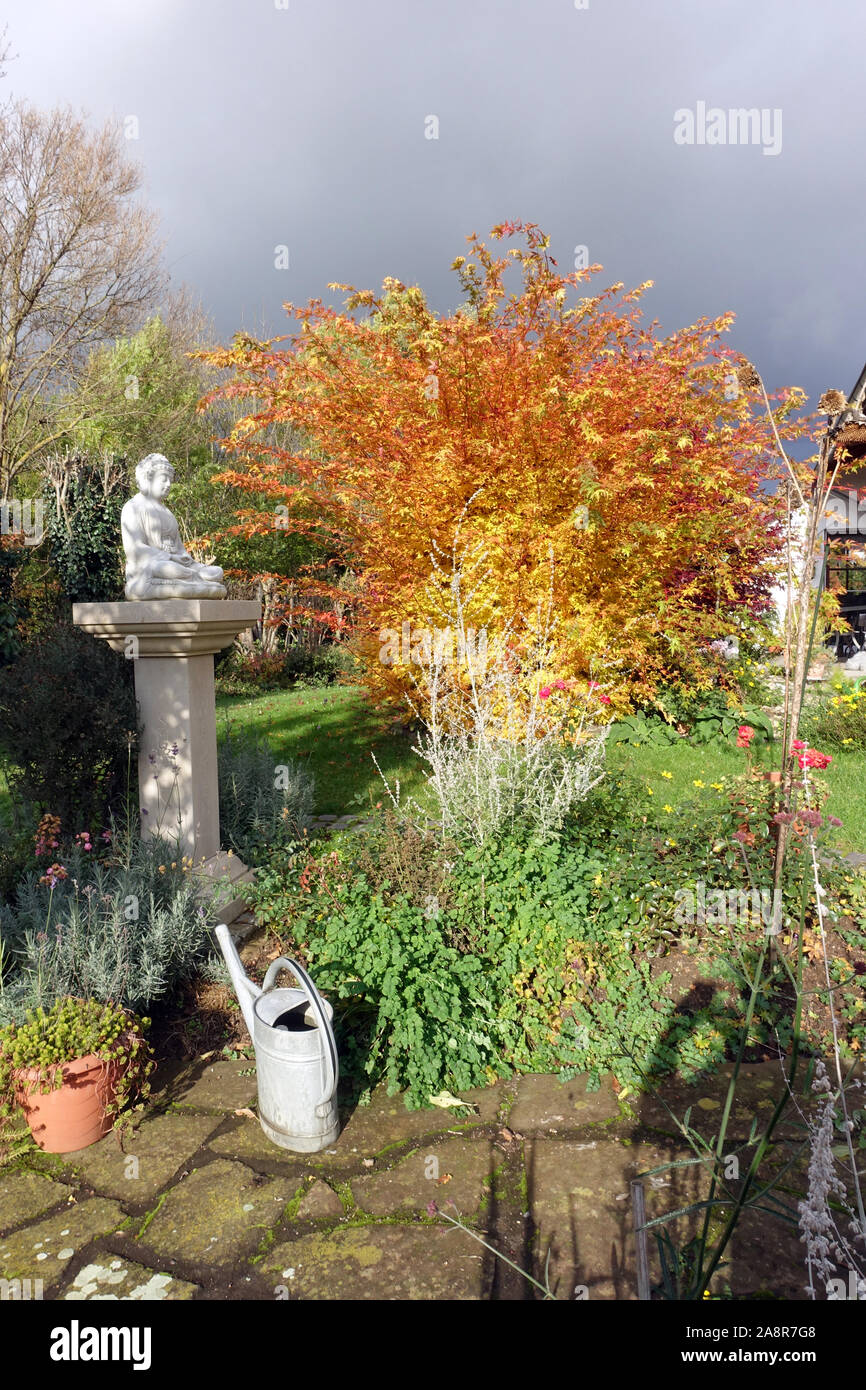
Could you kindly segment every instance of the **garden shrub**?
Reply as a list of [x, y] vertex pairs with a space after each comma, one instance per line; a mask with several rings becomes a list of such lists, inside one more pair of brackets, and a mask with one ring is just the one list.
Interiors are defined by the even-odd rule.
[[[757, 774], [730, 780], [723, 805], [684, 807], [671, 834], [660, 834], [630, 778], [611, 779], [598, 788], [557, 836], [504, 835], [458, 851], [393, 820], [369, 836], [344, 836], [323, 851], [272, 860], [256, 890], [276, 925], [309, 962], [317, 981], [336, 996], [343, 1054], [368, 1085], [383, 1077], [392, 1091], [406, 1088], [408, 1105], [424, 1105], [439, 1089], [475, 1085], [513, 1071], [587, 1072], [592, 1087], [611, 1071], [624, 1097], [669, 1072], [691, 1081], [722, 1063], [742, 1027], [749, 978], [767, 923], [748, 914], [759, 899], [745, 898], [747, 914], [733, 931], [702, 910], [718, 893], [768, 891], [772, 881], [772, 827], [767, 823], [771, 785]], [[769, 970], [750, 1034], [750, 1047], [787, 1041], [785, 969]], [[699, 952], [717, 986], [684, 1001], [673, 998], [664, 955], [676, 940]], [[814, 923], [814, 894], [809, 892], [809, 858], [795, 842], [782, 896], [782, 930], [798, 922], [805, 875], [807, 924]], [[855, 898], [826, 848], [824, 876], [834, 910], [856, 912]]]
[[857, 751], [866, 750], [866, 684], [861, 680], [846, 683], [844, 688], [837, 689], [836, 693], [820, 703], [804, 722], [804, 730], [810, 739], [819, 744], [827, 743], [833, 746], [844, 746]]
[[226, 659], [217, 662], [217, 680], [219, 688], [223, 693], [244, 693], [278, 689], [289, 684], [284, 668], [284, 653], [280, 651], [265, 651], [259, 642], [251, 648], [231, 648]]
[[90, 602], [109, 601], [121, 598], [123, 589], [122, 555], [118, 545], [121, 509], [127, 497], [124, 470], [113, 461], [95, 459], [85, 455], [63, 460], [62, 466], [54, 465], [58, 478], [58, 487], [46, 480], [43, 486], [46, 530], [51, 560], [69, 602]]
[[303, 687], [320, 687], [336, 683], [354, 670], [354, 659], [344, 643], [324, 643], [310, 649], [298, 645], [287, 648], [285, 654], [285, 669], [296, 684]]
[[714, 692], [713, 696], [705, 700], [671, 724], [658, 715], [640, 711], [625, 716], [612, 725], [608, 737], [610, 744], [626, 742], [636, 746], [667, 746], [686, 740], [694, 745], [721, 744], [736, 745], [739, 727], [747, 723], [754, 731], [756, 742], [772, 741], [774, 736], [771, 719], [761, 710], [751, 706], [744, 706], [736, 709], [728, 705], [722, 692]]
[[13, 586], [16, 574], [24, 561], [26, 554], [23, 546], [11, 545], [5, 536], [0, 535], [0, 667], [8, 664], [17, 656], [20, 644], [17, 629], [19, 611], [13, 595]]
[[353, 660], [345, 644], [329, 643], [312, 646], [298, 643], [272, 651], [265, 651], [258, 642], [251, 650], [234, 648], [227, 659], [219, 663], [217, 677], [220, 690], [229, 694], [300, 686], [305, 687], [319, 687], [333, 684], [353, 668]]
[[313, 778], [296, 763], [278, 763], [273, 752], [265, 740], [238, 733], [229, 728], [218, 746], [220, 827], [223, 842], [230, 847], [250, 866], [263, 861], [273, 849], [288, 846], [311, 823], [315, 786]]
[[0, 751], [6, 760], [10, 789], [22, 800], [59, 817], [64, 824], [99, 831], [108, 823], [110, 810], [120, 804], [136, 771], [137, 715], [130, 663], [104, 643], [71, 626], [61, 626], [31, 643], [12, 665], [0, 670]]
[[71, 995], [113, 1002], [142, 1013], [169, 996], [181, 981], [193, 973], [208, 954], [208, 914], [200, 902], [198, 881], [168, 841], [124, 837], [120, 850], [100, 859], [86, 847], [89, 842], [82, 834], [72, 849], [44, 872], [32, 871], [20, 885], [13, 904], [3, 911], [0, 930], [4, 953], [11, 956], [12, 967], [0, 993], [0, 1021], [14, 1020], [31, 1007], [50, 1007], [56, 1000]]

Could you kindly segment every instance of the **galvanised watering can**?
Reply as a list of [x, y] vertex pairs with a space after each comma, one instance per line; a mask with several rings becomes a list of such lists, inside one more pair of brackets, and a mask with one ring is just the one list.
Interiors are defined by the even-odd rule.
[[[245, 973], [227, 925], [220, 924], [215, 933], [227, 965], [255, 1049], [258, 1090], [258, 1109], [261, 1126], [268, 1138], [282, 1148], [306, 1153], [319, 1151], [335, 1141], [339, 1132], [336, 1094], [339, 1075], [338, 1056], [332, 1027], [333, 1009], [322, 999], [306, 971], [296, 962], [282, 956], [269, 966], [261, 989]], [[302, 988], [274, 988], [275, 979], [283, 967], [293, 972]]]

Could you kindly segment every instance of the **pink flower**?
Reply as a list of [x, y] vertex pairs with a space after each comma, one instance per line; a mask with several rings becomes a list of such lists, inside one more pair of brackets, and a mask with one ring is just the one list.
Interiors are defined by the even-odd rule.
[[601, 703], [606, 704], [610, 704], [612, 699], [608, 696], [603, 694], [598, 697]]
[[755, 731], [751, 726], [747, 725], [738, 726], [736, 746], [739, 748], [749, 748], [751, 742], [754, 737]]
[[806, 749], [806, 751], [799, 754], [797, 759], [800, 769], [809, 768], [825, 769], [832, 760], [831, 755], [827, 755], [819, 752], [813, 749]]
[[548, 699], [552, 693], [550, 686], [545, 686], [540, 689], [539, 694], [540, 699]]
[[834, 827], [841, 827], [843, 823], [840, 819], [835, 816], [831, 815], [827, 817], [828, 824]]
[[554, 685], [556, 689], [563, 690], [567, 689], [565, 680], [561, 679], [555, 680]]
[[806, 743], [802, 740], [794, 740], [791, 747], [795, 750], [801, 750], [807, 747]]

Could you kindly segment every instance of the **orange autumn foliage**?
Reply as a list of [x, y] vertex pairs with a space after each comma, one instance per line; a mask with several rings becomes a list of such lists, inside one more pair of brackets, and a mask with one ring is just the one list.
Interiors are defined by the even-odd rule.
[[[733, 632], [750, 630], [767, 610], [772, 576], [764, 562], [780, 551], [779, 501], [760, 487], [775, 471], [770, 423], [730, 386], [736, 355], [719, 344], [734, 319], [730, 313], [660, 338], [656, 324], [643, 325], [639, 301], [651, 282], [627, 294], [619, 284], [593, 294], [586, 283], [601, 267], [561, 275], [537, 226], [513, 223], [494, 228], [492, 239], [521, 238], [499, 259], [473, 234], [467, 256], [454, 261], [466, 302], [442, 317], [431, 311], [421, 290], [388, 278], [381, 297], [351, 290], [343, 314], [317, 300], [294, 311], [298, 331], [264, 343], [240, 335], [232, 345], [202, 355], [234, 375], [213, 394], [249, 398], [254, 405], [225, 442], [236, 463], [220, 480], [270, 498], [282, 508], [281, 526], [317, 533], [330, 553], [351, 559], [359, 583], [355, 638], [370, 688], [382, 699], [400, 699], [410, 684], [410, 671], [378, 660], [383, 632], [438, 626], [449, 579], [430, 559], [450, 554], [459, 518], [466, 545], [483, 549], [484, 557], [466, 622], [495, 633], [531, 614], [552, 583], [557, 624], [549, 677], [605, 680], [618, 706], [650, 702], [663, 685], [706, 686], [724, 670], [706, 644]], [[779, 395], [773, 413], [781, 438], [797, 438], [806, 428], [791, 418], [804, 399], [799, 389]], [[278, 421], [293, 424], [309, 447], [291, 452], [268, 443], [264, 433]], [[246, 513], [241, 524], [249, 534], [274, 528], [273, 512]]]

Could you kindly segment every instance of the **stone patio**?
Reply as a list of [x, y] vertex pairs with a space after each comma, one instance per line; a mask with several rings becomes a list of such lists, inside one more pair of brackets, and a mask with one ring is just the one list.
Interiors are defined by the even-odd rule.
[[[636, 1299], [635, 1256], [630, 1181], [636, 1174], [690, 1155], [674, 1120], [656, 1096], [638, 1101], [637, 1114], [626, 1114], [610, 1084], [589, 1093], [582, 1078], [564, 1085], [552, 1076], [528, 1076], [466, 1094], [464, 1110], [406, 1111], [400, 1098], [376, 1092], [370, 1105], [344, 1116], [344, 1127], [333, 1149], [310, 1156], [289, 1154], [267, 1141], [255, 1117], [256, 1083], [252, 1062], [203, 1060], [163, 1076], [141, 1125], [121, 1141], [116, 1133], [86, 1150], [59, 1158], [32, 1150], [14, 1169], [0, 1170], [0, 1279], [41, 1280], [45, 1299], [385, 1299], [532, 1299], [543, 1293], [477, 1240], [476, 1235], [541, 1282], [548, 1257], [550, 1286], [558, 1299]], [[759, 1225], [746, 1219], [719, 1279], [741, 1295], [804, 1299], [803, 1250], [796, 1230], [766, 1217]], [[747, 1067], [734, 1117], [733, 1146], [747, 1138], [752, 1116], [766, 1113], [782, 1081], [777, 1063]], [[700, 1168], [691, 1164], [645, 1179], [648, 1218], [700, 1199], [705, 1181]], [[690, 1104], [696, 1125], [708, 1134], [717, 1120], [727, 1080], [723, 1073], [705, 1086], [690, 1089], [674, 1083], [662, 1091], [676, 1117]], [[460, 1230], [444, 1218], [457, 1215], [469, 1231]], [[651, 1270], [658, 1275], [652, 1241]]]

